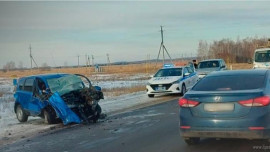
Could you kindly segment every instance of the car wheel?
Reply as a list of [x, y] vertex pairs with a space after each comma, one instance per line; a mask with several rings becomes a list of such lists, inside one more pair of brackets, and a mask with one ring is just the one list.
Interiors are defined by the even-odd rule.
[[150, 98], [153, 98], [154, 96], [154, 94], [148, 94], [149, 99]]
[[21, 122], [26, 122], [28, 120], [28, 116], [24, 111], [21, 106], [22, 105], [17, 105], [16, 109], [16, 113], [17, 119]]
[[181, 93], [181, 95], [184, 95], [186, 92], [186, 87], [184, 83], [182, 86]]
[[200, 139], [201, 138], [194, 137], [192, 138], [190, 138], [184, 139], [187, 144], [190, 145], [195, 145], [199, 143]]
[[57, 122], [56, 119], [56, 115], [54, 110], [50, 108], [46, 108], [48, 109], [45, 109], [43, 113], [44, 117], [44, 122], [48, 124], [53, 124]]
[[102, 110], [99, 104], [97, 104], [96, 109], [94, 110], [96, 110], [93, 118], [93, 122], [96, 123], [97, 123], [99, 118], [100, 118], [100, 113], [101, 115]]

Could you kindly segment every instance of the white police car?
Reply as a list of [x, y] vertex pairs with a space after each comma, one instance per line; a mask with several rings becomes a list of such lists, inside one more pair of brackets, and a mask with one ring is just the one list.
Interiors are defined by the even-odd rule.
[[149, 80], [147, 86], [146, 84], [147, 93], [149, 97], [154, 97], [155, 94], [175, 94], [181, 93], [182, 95], [195, 84], [198, 80], [199, 79], [197, 74], [194, 70], [194, 68], [188, 66], [176, 67], [172, 66], [174, 65], [163, 65], [165, 66], [161, 69]]

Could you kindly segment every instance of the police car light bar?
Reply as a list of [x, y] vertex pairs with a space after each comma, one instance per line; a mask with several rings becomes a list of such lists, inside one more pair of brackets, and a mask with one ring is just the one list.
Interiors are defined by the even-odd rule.
[[164, 64], [163, 67], [166, 68], [174, 67], [174, 64]]

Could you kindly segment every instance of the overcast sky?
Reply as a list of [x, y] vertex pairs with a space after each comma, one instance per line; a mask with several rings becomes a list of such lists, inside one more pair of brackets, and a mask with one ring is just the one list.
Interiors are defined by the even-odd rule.
[[0, 2], [0, 69], [7, 61], [15, 61], [17, 66], [21, 60], [24, 66], [30, 67], [29, 50], [29, 45], [32, 45], [33, 56], [39, 66], [45, 62], [51, 66], [73, 65], [77, 64], [77, 56], [80, 55], [80, 64], [85, 64], [85, 54], [94, 55], [95, 63], [107, 63], [106, 53], [109, 53], [111, 62], [143, 60], [146, 59], [147, 54], [156, 59], [161, 40], [160, 35], [160, 25], [164, 25], [164, 37], [165, 45], [172, 57], [176, 58], [182, 55], [196, 55], [199, 40], [205, 40], [210, 41], [228, 38], [235, 40], [239, 37], [241, 38], [258, 36], [259, 37], [270, 37], [270, 2], [224, 2], [204, 1], [144, 2], [106, 2]]

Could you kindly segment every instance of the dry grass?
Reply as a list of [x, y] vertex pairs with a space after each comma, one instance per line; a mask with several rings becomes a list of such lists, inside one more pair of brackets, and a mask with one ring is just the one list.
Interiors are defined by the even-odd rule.
[[[46, 71], [38, 69], [28, 70], [19, 71], [19, 70], [3, 72], [4, 71], [0, 71], [0, 77], [21, 77], [29, 75], [43, 74], [54, 73], [63, 73], [78, 74], [82, 74], [88, 76], [89, 76], [97, 74], [95, 71], [94, 67], [87, 67], [89, 68], [83, 67], [79, 67], [74, 68], [57, 68], [59, 69], [54, 68], [50, 69], [52, 70]], [[102, 73], [105, 74], [113, 74], [111, 73], [118, 74], [129, 74], [148, 73], [154, 73], [157, 69], [161, 67], [161, 64], [158, 64], [156, 69], [155, 67], [155, 63], [150, 63], [148, 64], [136, 64], [122, 65], [118, 65], [102, 66], [102, 72], [98, 73], [98, 74]]]
[[[54, 73], [68, 73], [73, 74], [77, 73], [78, 74], [82, 74], [87, 76], [91, 76], [96, 74], [100, 74], [101, 73], [96, 73], [94, 67], [87, 67], [89, 68], [83, 67], [76, 68], [78, 67], [74, 68], [59, 68], [61, 69], [51, 68], [50, 70], [46, 71], [40, 69], [28, 70], [23, 70], [8, 71], [6, 72], [0, 71], [0, 77], [16, 77], [21, 77], [29, 75], [43, 74]], [[147, 73], [151, 74], [155, 73], [158, 69], [162, 67], [162, 65], [160, 62], [156, 67], [156, 63], [141, 63], [143, 64], [138, 64], [118, 65], [102, 66], [102, 74], [120, 74], [118, 75], [126, 74], [130, 74]], [[234, 64], [226, 64], [228, 65], [228, 69], [230, 69], [231, 65], [232, 65], [232, 69], [250, 69], [252, 68], [252, 64], [242, 63], [238, 63]], [[186, 63], [184, 62], [176, 62], [177, 65], [183, 65]]]
[[253, 64], [241, 63], [235, 63], [233, 64], [229, 64], [227, 65], [229, 70], [230, 68], [231, 70], [231, 66], [233, 70], [242, 69], [252, 69], [253, 68]]
[[127, 87], [120, 88], [104, 89], [102, 90], [105, 96], [118, 96], [126, 94], [134, 93], [135, 92], [144, 91], [146, 90], [145, 85], [141, 86], [134, 86], [126, 88]]

